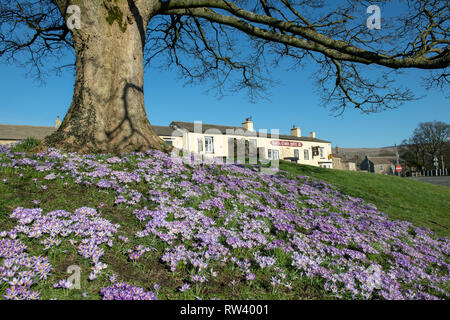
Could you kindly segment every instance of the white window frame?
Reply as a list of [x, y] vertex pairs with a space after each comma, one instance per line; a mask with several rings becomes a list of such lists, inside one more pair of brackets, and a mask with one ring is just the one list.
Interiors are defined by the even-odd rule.
[[271, 160], [279, 160], [279, 150], [275, 149], [268, 149], [268, 159]]
[[163, 140], [173, 146], [173, 143], [175, 139], [173, 138], [163, 138]]
[[304, 160], [309, 160], [309, 149], [304, 149]]
[[209, 154], [213, 154], [214, 152], [214, 137], [212, 136], [206, 136], [204, 137], [205, 149], [205, 153]]
[[299, 149], [294, 149], [294, 158], [296, 158], [300, 159], [300, 153]]
[[319, 150], [319, 154], [320, 158], [324, 158], [324, 148], [320, 147]]

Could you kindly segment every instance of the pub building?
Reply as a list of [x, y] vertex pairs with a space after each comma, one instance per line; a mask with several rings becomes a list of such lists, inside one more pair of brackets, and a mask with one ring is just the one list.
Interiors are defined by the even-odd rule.
[[189, 122], [173, 121], [169, 127], [159, 126], [153, 126], [156, 133], [164, 140], [176, 148], [199, 154], [205, 157], [218, 158], [225, 159], [236, 155], [237, 146], [241, 142], [247, 158], [252, 155], [269, 160], [281, 159], [303, 164], [328, 168], [333, 168], [331, 142], [316, 138], [316, 133], [311, 131], [310, 136], [301, 136], [301, 129], [294, 126], [291, 130], [291, 135], [280, 135], [272, 130], [269, 132], [261, 130], [256, 132], [253, 127], [253, 121], [248, 117], [242, 124], [242, 127], [238, 127], [208, 124], [204, 124], [200, 122]]

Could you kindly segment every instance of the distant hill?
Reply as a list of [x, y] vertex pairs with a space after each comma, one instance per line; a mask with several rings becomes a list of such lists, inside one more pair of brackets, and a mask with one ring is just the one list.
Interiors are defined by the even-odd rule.
[[337, 147], [333, 148], [333, 155], [349, 160], [357, 158], [361, 159], [366, 156], [371, 157], [396, 157], [395, 151], [395, 147], [389, 146], [390, 147], [372, 148], [345, 148]]

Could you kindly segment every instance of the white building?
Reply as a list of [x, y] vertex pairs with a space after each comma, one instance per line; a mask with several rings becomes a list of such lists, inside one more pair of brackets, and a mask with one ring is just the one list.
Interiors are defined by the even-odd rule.
[[256, 132], [253, 127], [253, 122], [247, 118], [242, 127], [238, 127], [186, 122], [177, 121], [173, 121], [169, 127], [157, 126], [153, 126], [156, 133], [164, 140], [179, 149], [185, 150], [203, 155], [207, 157], [218, 158], [235, 157], [240, 144], [247, 155], [257, 155], [265, 159], [273, 160], [280, 159], [293, 161], [299, 163], [329, 168], [333, 168], [331, 142], [316, 138], [315, 132], [311, 132], [309, 137], [302, 136], [300, 128], [291, 128], [291, 135], [279, 135], [272, 130], [271, 132], [263, 131]]

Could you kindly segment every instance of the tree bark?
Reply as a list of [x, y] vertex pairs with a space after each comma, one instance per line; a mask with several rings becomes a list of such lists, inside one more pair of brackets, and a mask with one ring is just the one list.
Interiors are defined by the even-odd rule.
[[[169, 148], [156, 134], [148, 121], [144, 101], [144, 90], [143, 51], [145, 43], [145, 29], [150, 17], [146, 12], [143, 17], [142, 12], [134, 3], [140, 1], [110, 0], [97, 1], [84, 0], [72, 2], [81, 8], [82, 25], [80, 29], [71, 30], [76, 56], [76, 78], [72, 103], [59, 129], [43, 141], [43, 147], [55, 147], [67, 151], [75, 151], [81, 153], [119, 153], [133, 151], [145, 151], [152, 148], [161, 150]], [[66, 7], [59, 7], [64, 17]], [[151, 8], [148, 4], [151, 0], [147, 0], [146, 8]]]

